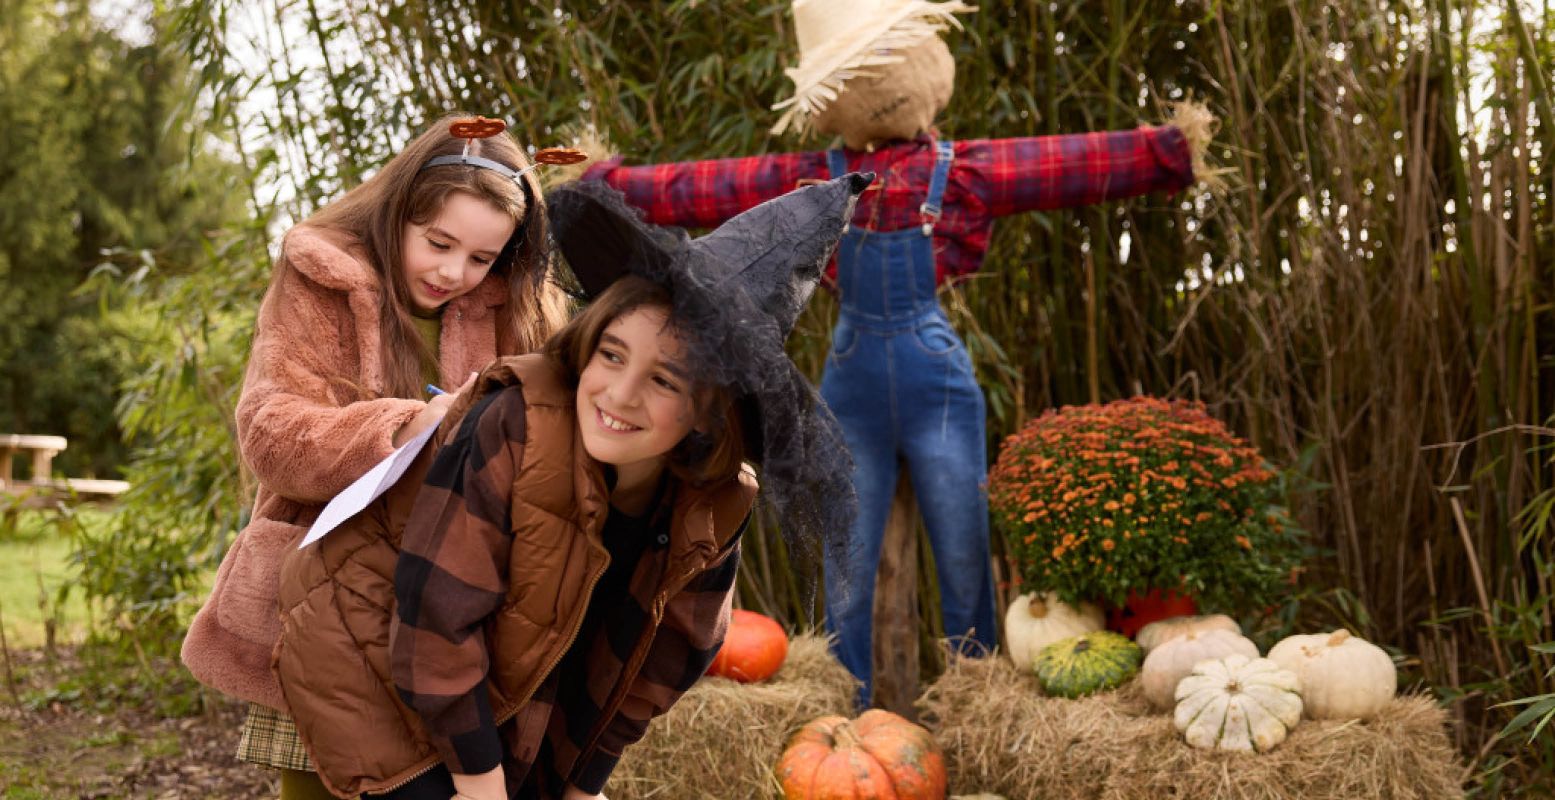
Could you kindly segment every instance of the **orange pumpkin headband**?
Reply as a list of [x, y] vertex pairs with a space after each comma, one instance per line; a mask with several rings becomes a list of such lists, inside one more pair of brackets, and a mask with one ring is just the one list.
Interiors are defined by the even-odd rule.
[[544, 148], [534, 153], [534, 163], [520, 170], [515, 170], [494, 160], [470, 155], [470, 146], [473, 140], [488, 138], [500, 134], [506, 130], [506, 123], [502, 120], [478, 116], [471, 118], [460, 118], [449, 123], [449, 132], [453, 137], [465, 139], [464, 149], [460, 155], [446, 155], [434, 157], [421, 166], [423, 170], [434, 166], [455, 165], [474, 166], [492, 170], [518, 183], [523, 175], [542, 165], [563, 165], [577, 163], [587, 159], [587, 155], [575, 148], [557, 147]]

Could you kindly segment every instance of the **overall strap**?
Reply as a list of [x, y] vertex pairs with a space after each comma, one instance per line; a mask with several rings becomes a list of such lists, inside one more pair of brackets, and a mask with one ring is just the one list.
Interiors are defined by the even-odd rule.
[[920, 207], [922, 231], [925, 236], [932, 236], [934, 225], [942, 215], [942, 203], [944, 190], [948, 179], [948, 173], [954, 157], [953, 141], [947, 140], [936, 141], [936, 158], [928, 193], [924, 202]]
[[846, 159], [844, 152], [841, 148], [834, 148], [827, 151], [827, 159], [830, 172], [830, 177], [835, 178], [842, 177], [848, 173]]

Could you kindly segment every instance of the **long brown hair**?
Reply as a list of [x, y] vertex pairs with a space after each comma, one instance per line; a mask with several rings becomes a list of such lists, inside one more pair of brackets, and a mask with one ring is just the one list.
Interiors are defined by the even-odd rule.
[[[550, 280], [548, 229], [541, 190], [532, 172], [522, 177], [523, 187], [495, 171], [474, 166], [451, 165], [420, 169], [433, 156], [461, 154], [467, 140], [451, 136], [448, 123], [466, 115], [454, 114], [438, 120], [389, 161], [375, 175], [311, 215], [304, 224], [346, 233], [359, 240], [384, 289], [379, 296], [380, 356], [387, 394], [408, 399], [421, 396], [421, 364], [426, 355], [437, 361], [415, 328], [410, 295], [401, 260], [402, 234], [406, 223], [425, 224], [436, 217], [450, 193], [465, 191], [515, 219], [516, 228], [490, 270], [506, 283], [507, 297], [498, 328], [497, 345], [499, 355], [535, 351], [567, 318], [568, 302], [560, 287]], [[523, 149], [506, 131], [490, 138], [470, 140], [470, 152], [518, 170], [531, 164]]]
[[[690, 389], [697, 427], [666, 456], [666, 465], [676, 477], [694, 486], [710, 485], [734, 477], [746, 456], [741, 415], [736, 411], [733, 394], [725, 387], [696, 384]], [[546, 344], [545, 353], [563, 366], [574, 389], [583, 369], [593, 356], [603, 332], [613, 321], [639, 308], [658, 308], [667, 311], [672, 307], [668, 289], [636, 275], [626, 275], [616, 280]]]

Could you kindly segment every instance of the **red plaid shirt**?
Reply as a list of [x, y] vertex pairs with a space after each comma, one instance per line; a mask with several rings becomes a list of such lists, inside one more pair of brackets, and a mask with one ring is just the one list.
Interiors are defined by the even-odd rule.
[[[1035, 137], [957, 141], [942, 203], [943, 215], [933, 228], [939, 280], [971, 273], [982, 265], [994, 218], [1029, 211], [1079, 206], [1158, 191], [1177, 191], [1193, 182], [1190, 152], [1184, 135], [1171, 126], [1121, 131]], [[593, 166], [584, 177], [602, 179], [624, 192], [629, 203], [645, 210], [650, 223], [710, 228], [751, 207], [795, 188], [800, 180], [830, 177], [824, 150], [628, 167], [616, 159]], [[923, 224], [920, 212], [935, 161], [934, 140], [924, 136], [867, 152], [845, 151], [849, 170], [876, 172], [877, 182], [860, 198], [852, 224], [877, 231], [894, 231]]]

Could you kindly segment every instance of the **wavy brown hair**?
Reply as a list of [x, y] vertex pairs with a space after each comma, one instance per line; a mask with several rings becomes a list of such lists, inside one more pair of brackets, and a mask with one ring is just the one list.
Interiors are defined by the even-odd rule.
[[[697, 384], [690, 388], [697, 427], [667, 455], [666, 465], [674, 476], [692, 485], [703, 486], [717, 483], [737, 475], [746, 456], [744, 429], [741, 414], [737, 413], [732, 392], [726, 387]], [[546, 344], [545, 352], [562, 365], [574, 390], [584, 368], [593, 356], [603, 332], [613, 321], [639, 308], [660, 308], [668, 314], [672, 301], [667, 288], [638, 276], [629, 274], [617, 279]]]
[[[425, 224], [436, 217], [451, 193], [465, 191], [515, 219], [516, 228], [489, 272], [503, 279], [508, 290], [496, 339], [499, 355], [536, 351], [566, 320], [568, 309], [566, 295], [551, 279], [546, 215], [540, 186], [532, 171], [521, 178], [522, 186], [492, 170], [474, 166], [445, 165], [422, 170], [422, 165], [435, 156], [461, 154], [467, 141], [449, 134], [449, 122], [469, 115], [454, 114], [436, 121], [369, 179], [311, 215], [304, 224], [346, 233], [359, 241], [386, 291], [380, 292], [380, 357], [388, 395], [409, 398], [421, 397], [421, 362], [427, 356], [438, 362], [414, 327], [410, 293], [402, 269], [401, 248], [404, 228], [408, 223]], [[531, 164], [523, 149], [508, 132], [488, 138], [471, 140], [469, 152], [519, 170]]]

